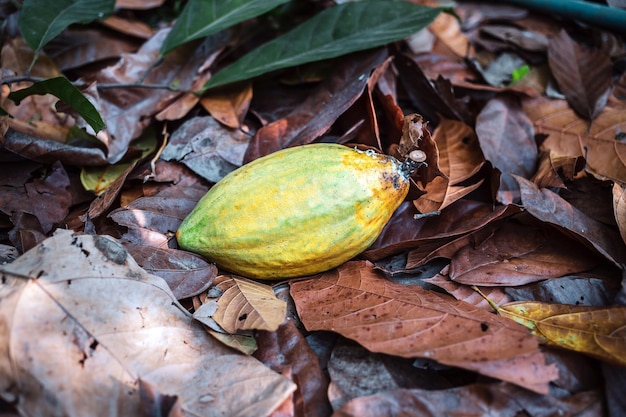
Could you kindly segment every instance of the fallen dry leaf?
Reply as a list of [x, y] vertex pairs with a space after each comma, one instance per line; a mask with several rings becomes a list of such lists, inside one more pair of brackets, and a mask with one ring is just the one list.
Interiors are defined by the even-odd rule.
[[245, 83], [241, 85], [238, 84], [214, 91], [209, 90], [200, 100], [202, 107], [209, 112], [214, 119], [228, 127], [235, 129], [240, 128], [248, 111], [253, 94], [252, 83]]
[[484, 239], [462, 247], [451, 258], [450, 279], [467, 285], [490, 286], [517, 286], [545, 279], [558, 277], [590, 270], [598, 263], [597, 258], [592, 255], [586, 247], [573, 240], [565, 238], [562, 234], [549, 227], [538, 225], [520, 223], [509, 221], [500, 226]]
[[259, 331], [256, 337], [259, 347], [254, 356], [275, 371], [293, 380], [298, 387], [293, 396], [295, 416], [322, 417], [330, 416], [331, 410], [327, 397], [328, 378], [320, 366], [319, 358], [311, 348], [302, 334], [292, 320], [286, 320], [275, 332]]
[[241, 277], [222, 275], [215, 279], [215, 284], [222, 292], [217, 302], [218, 309], [213, 315], [213, 319], [225, 330], [230, 333], [235, 333], [239, 330], [257, 330], [276, 331], [286, 318], [286, 303], [276, 297], [271, 286]]
[[363, 254], [368, 259], [375, 261], [400, 252], [413, 249], [431, 241], [456, 237], [475, 231], [496, 220], [508, 217], [520, 212], [520, 208], [513, 205], [495, 207], [491, 204], [465, 199], [461, 199], [449, 206], [438, 215], [418, 219], [414, 218], [417, 213], [412, 203], [405, 202], [398, 208], [377, 239]]
[[331, 417], [395, 417], [401, 415], [405, 417], [438, 417], [443, 415], [453, 417], [486, 416], [486, 415], [503, 416], [531, 415], [535, 417], [547, 417], [555, 415], [571, 417], [601, 415], [602, 405], [602, 397], [598, 391], [582, 392], [567, 398], [558, 398], [538, 395], [509, 384], [474, 384], [466, 387], [461, 387], [445, 390], [397, 389], [352, 400], [335, 412]]
[[601, 179], [606, 178], [622, 182], [626, 180], [626, 143], [619, 140], [619, 132], [626, 132], [626, 121], [624, 117], [625, 106], [623, 102], [610, 102], [591, 124], [577, 115], [568, 105], [566, 101], [542, 97], [540, 98], [526, 99], [522, 101], [524, 111], [532, 121], [536, 134], [549, 135], [541, 144], [541, 149], [551, 151], [559, 156], [584, 157], [587, 163], [585, 169]]
[[482, 184], [482, 179], [472, 184], [460, 184], [468, 180], [479, 171], [484, 161], [475, 133], [470, 127], [461, 122], [442, 118], [440, 123], [433, 133], [433, 139], [437, 146], [438, 152], [438, 165], [444, 175], [433, 178], [425, 187], [426, 194], [414, 201], [416, 208], [422, 213], [426, 213], [440, 211], [454, 202], [472, 192]]
[[498, 194], [500, 202], [511, 203], [519, 199], [518, 185], [510, 175], [514, 174], [528, 179], [533, 175], [537, 162], [538, 153], [534, 135], [534, 129], [531, 121], [523, 111], [518, 99], [505, 96], [498, 96], [489, 101], [477, 117], [475, 130], [483, 153], [486, 159], [502, 172]]
[[486, 311], [444, 295], [424, 290], [418, 286], [406, 286], [388, 281], [367, 261], [347, 263], [337, 269], [308, 280], [290, 283], [291, 293], [301, 320], [308, 330], [331, 330], [358, 342], [372, 352], [379, 352], [405, 357], [424, 357], [514, 383], [540, 393], [547, 393], [548, 382], [557, 376], [556, 369], [546, 365], [537, 345], [537, 341], [523, 327], [514, 326]]
[[69, 212], [72, 201], [72, 196], [69, 189], [70, 181], [67, 171], [61, 163], [57, 161], [48, 170], [39, 165], [26, 163], [4, 165], [3, 168], [11, 170], [13, 179], [2, 184], [2, 195], [0, 195], [0, 211], [8, 215], [24, 211], [33, 215], [39, 220], [44, 233], [48, 233], [54, 225], [62, 222]]
[[[421, 281], [434, 285], [443, 289], [458, 300], [463, 301], [474, 306], [492, 311], [491, 305], [481, 296], [469, 286], [457, 283], [451, 280], [447, 276], [449, 269], [447, 265], [442, 271], [431, 278], [424, 279]], [[492, 300], [500, 305], [511, 301], [511, 299], [507, 294], [504, 289], [497, 287], [480, 287], [480, 290]]]
[[613, 206], [615, 219], [619, 229], [622, 239], [626, 244], [626, 194], [623, 187], [619, 183], [614, 183], [612, 190], [613, 194]]
[[217, 182], [227, 174], [242, 165], [244, 156], [250, 139], [246, 134], [239, 130], [225, 127], [212, 117], [205, 116], [193, 118], [187, 121], [173, 133], [167, 145], [160, 156], [161, 159], [168, 161], [178, 161], [184, 164], [200, 176], [211, 182]]
[[521, 301], [502, 305], [497, 308], [498, 313], [528, 327], [549, 344], [587, 354], [606, 361], [622, 366], [626, 366], [626, 306], [596, 307], [560, 304], [534, 301]]
[[555, 193], [547, 189], [540, 189], [528, 180], [520, 177], [515, 177], [520, 185], [523, 206], [530, 213], [539, 220], [559, 226], [590, 243], [602, 255], [617, 265], [626, 264], [626, 251], [624, 247], [624, 243], [617, 232], [596, 220], [587, 216], [576, 208], [568, 203]]
[[384, 61], [387, 56], [387, 50], [377, 50], [350, 57], [335, 69], [336, 73], [325, 80], [298, 106], [291, 111], [286, 117], [274, 121], [258, 130], [246, 151], [244, 162], [248, 162], [283, 148], [306, 144], [311, 142], [326, 132], [339, 116], [357, 100], [367, 85], [368, 77], [360, 75], [370, 73], [372, 69]]
[[609, 55], [605, 51], [588, 49], [576, 43], [563, 28], [558, 35], [551, 38], [548, 49], [548, 59], [551, 71], [568, 102], [577, 113], [591, 121], [600, 113], [606, 104], [611, 90], [612, 65]]
[[11, 264], [3, 266], [0, 305], [1, 338], [0, 349], [0, 392], [3, 398], [10, 399], [24, 415], [50, 416], [57, 415], [77, 416], [93, 415], [95, 409], [100, 414], [139, 415], [139, 379], [150, 384], [161, 393], [177, 397], [185, 413], [209, 416], [235, 415], [240, 416], [267, 415], [296, 389], [291, 382], [271, 371], [254, 359], [236, 353], [213, 340], [197, 322], [179, 304], [163, 280], [141, 270], [120, 244], [109, 238], [98, 236], [72, 236], [72, 232], [59, 230], [55, 235]]

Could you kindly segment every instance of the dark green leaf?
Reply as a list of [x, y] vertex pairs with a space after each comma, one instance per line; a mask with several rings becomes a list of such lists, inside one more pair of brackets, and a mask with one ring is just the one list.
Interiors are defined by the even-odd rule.
[[50, 41], [70, 25], [76, 23], [88, 23], [94, 20], [103, 19], [114, 11], [115, 0], [25, 0], [20, 13], [18, 24], [24, 38], [30, 47], [37, 52]]
[[360, 2], [348, 2], [325, 10], [309, 20], [281, 36], [259, 47], [216, 74], [204, 85], [206, 89], [254, 77], [271, 71], [338, 56], [357, 51], [377, 47], [407, 37], [427, 26], [443, 9], [416, 5], [402, 1], [391, 1], [372, 0]]
[[84, 118], [87, 123], [97, 132], [105, 128], [105, 124], [95, 107], [69, 80], [64, 77], [59, 77], [37, 82], [30, 87], [13, 92], [9, 94], [8, 98], [18, 104], [25, 98], [32, 95], [40, 95], [51, 94], [58, 98], [69, 106]]
[[164, 55], [176, 47], [186, 42], [210, 35], [248, 19], [258, 16], [290, 0], [190, 0], [185, 7], [161, 47], [161, 54]]

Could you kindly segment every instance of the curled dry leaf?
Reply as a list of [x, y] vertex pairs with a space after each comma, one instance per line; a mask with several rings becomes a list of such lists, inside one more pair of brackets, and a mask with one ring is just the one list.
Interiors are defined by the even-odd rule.
[[493, 205], [476, 201], [461, 199], [449, 206], [438, 215], [418, 219], [414, 218], [417, 213], [412, 203], [406, 202], [401, 204], [383, 230], [379, 238], [363, 254], [370, 260], [379, 260], [391, 255], [417, 248], [427, 243], [459, 236], [475, 231], [496, 220], [508, 217], [521, 212], [520, 208], [513, 205], [492, 207]]
[[213, 319], [228, 332], [235, 333], [239, 330], [259, 330], [276, 331], [286, 317], [286, 303], [276, 297], [271, 286], [240, 277], [232, 276], [219, 276], [215, 282], [218, 288], [223, 292], [218, 301], [218, 309], [213, 315]]
[[163, 280], [142, 270], [117, 241], [99, 236], [72, 236], [71, 232], [61, 230], [36, 248], [1, 269], [2, 281], [0, 288], [0, 393], [4, 399], [10, 398], [22, 415], [52, 416], [121, 415], [140, 415], [139, 377], [163, 394], [177, 397], [184, 414], [211, 416], [267, 415], [295, 390], [294, 384], [265, 367], [255, 359], [237, 354], [211, 338], [205, 331], [177, 301]]
[[291, 283], [291, 292], [302, 322], [308, 330], [331, 330], [356, 341], [371, 351], [406, 357], [422, 357], [432, 359], [447, 365], [456, 366], [520, 385], [536, 392], [548, 393], [548, 382], [556, 378], [558, 373], [555, 368], [546, 365], [535, 338], [519, 325], [511, 326], [510, 321], [448, 296], [425, 290], [418, 286], [406, 286], [388, 281], [374, 269], [372, 263], [363, 262], [348, 262], [339, 268], [312, 279]]
[[427, 194], [414, 201], [416, 208], [422, 213], [439, 211], [478, 188], [483, 180], [467, 185], [458, 185], [469, 179], [479, 171], [484, 161], [476, 136], [470, 126], [458, 121], [442, 118], [440, 123], [434, 132], [433, 139], [437, 146], [439, 159], [438, 163], [443, 175], [433, 179], [425, 188]]

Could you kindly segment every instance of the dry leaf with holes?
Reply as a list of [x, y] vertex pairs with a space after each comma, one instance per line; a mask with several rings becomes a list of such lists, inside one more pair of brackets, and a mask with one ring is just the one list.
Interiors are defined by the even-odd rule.
[[223, 292], [218, 301], [217, 311], [213, 315], [213, 319], [225, 330], [230, 333], [235, 333], [239, 330], [259, 330], [276, 331], [286, 318], [286, 303], [276, 297], [271, 286], [247, 279], [233, 276], [218, 276], [215, 281], [218, 288]]
[[537, 339], [521, 326], [496, 315], [449, 296], [426, 290], [418, 286], [404, 285], [389, 281], [367, 261], [355, 261], [311, 279], [291, 283], [291, 293], [302, 322], [309, 331], [318, 330], [333, 331], [356, 341], [372, 352], [377, 352], [404, 357], [420, 357], [432, 359], [444, 364], [463, 368], [519, 385], [536, 392], [548, 394], [548, 382], [557, 377], [558, 371], [552, 366], [546, 365], [543, 355], [539, 350]]

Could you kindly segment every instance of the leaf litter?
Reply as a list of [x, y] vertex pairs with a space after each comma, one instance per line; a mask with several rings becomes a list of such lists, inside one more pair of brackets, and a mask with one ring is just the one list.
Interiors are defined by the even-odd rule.
[[[316, 42], [300, 47], [318, 58], [292, 68], [300, 57], [288, 55], [282, 71], [266, 74], [272, 67], [258, 51], [244, 59], [259, 76], [215, 89], [204, 89], [229, 79], [228, 66], [293, 27], [276, 18], [295, 12], [302, 21], [325, 8], [321, 3], [306, 9], [281, 8], [247, 21], [254, 7], [240, 7], [227, 25], [237, 28], [194, 40], [167, 28], [151, 28], [134, 18], [166, 6], [163, 2], [125, 2], [101, 25], [73, 27], [45, 46], [31, 70], [35, 77], [69, 76], [101, 113], [108, 127], [97, 136], [76, 132], [87, 125], [70, 106], [55, 106], [54, 96], [29, 96], [16, 107], [3, 83], [2, 107], [14, 117], [0, 120], [0, 147], [9, 160], [1, 177], [0, 196], [4, 246], [23, 255], [2, 268], [0, 315], [3, 325], [0, 397], [22, 414], [44, 414], [61, 409], [68, 415], [90, 415], [95, 410], [166, 410], [170, 415], [223, 413], [234, 415], [378, 416], [464, 414], [620, 416], [626, 412], [620, 391], [626, 372], [611, 363], [623, 361], [624, 247], [624, 100], [623, 41], [615, 33], [587, 27], [593, 35], [581, 40], [578, 23], [538, 14], [519, 7], [459, 3], [453, 8], [461, 20], [441, 12], [426, 30], [389, 46], [330, 59]], [[391, 155], [417, 139], [429, 163], [413, 179], [411, 191], [376, 242], [357, 259], [323, 275], [290, 281], [289, 288], [228, 277], [200, 256], [178, 250], [174, 237], [178, 225], [210, 186], [235, 167], [281, 148], [321, 141], [371, 147]], [[497, 314], [470, 286], [474, 285], [502, 307], [539, 305], [551, 314], [532, 318], [534, 332]], [[128, 167], [97, 197], [80, 189], [79, 169], [105, 170], [116, 161]], [[3, 44], [2, 73], [23, 75], [34, 56], [19, 36]], [[159, 151], [143, 159], [136, 139], [155, 125], [162, 129]], [[185, 21], [198, 33], [212, 28], [192, 12]], [[335, 40], [353, 52], [356, 44], [341, 36]], [[165, 37], [179, 45], [164, 54]], [[16, 90], [31, 85], [21, 81], [10, 84]], [[546, 343], [550, 338], [578, 343]], [[593, 329], [577, 327], [581, 323], [594, 323]], [[250, 30], [258, 37], [236, 36]], [[92, 235], [73, 235], [58, 228]]]

